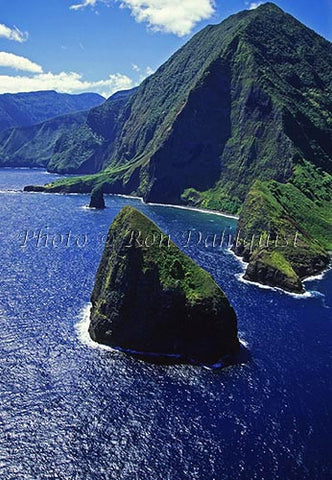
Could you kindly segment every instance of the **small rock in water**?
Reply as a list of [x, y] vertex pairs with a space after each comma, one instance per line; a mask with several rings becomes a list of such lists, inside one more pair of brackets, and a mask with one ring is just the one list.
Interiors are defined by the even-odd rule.
[[105, 202], [103, 192], [103, 187], [101, 186], [98, 186], [94, 187], [91, 193], [89, 208], [102, 209], [106, 208], [105, 207]]

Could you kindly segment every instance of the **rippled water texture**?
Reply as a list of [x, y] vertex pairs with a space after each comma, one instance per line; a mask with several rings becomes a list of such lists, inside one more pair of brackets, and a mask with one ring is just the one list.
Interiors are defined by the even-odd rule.
[[[226, 249], [194, 244], [184, 248], [184, 233], [190, 229], [203, 234], [229, 232], [237, 226], [234, 219], [165, 207], [143, 205], [140, 201], [108, 196], [106, 211], [92, 211], [84, 208], [89, 198], [79, 195], [69, 196], [21, 193], [17, 191], [24, 185], [49, 181], [56, 177], [37, 170], [0, 170], [1, 266], [0, 293], [1, 343], [0, 410], [0, 478], [6, 480], [73, 479], [82, 480], [260, 480], [322, 480], [330, 478], [329, 445], [331, 390], [329, 384], [331, 376], [331, 296], [327, 296], [332, 279], [331, 271], [320, 281], [307, 282], [308, 296], [296, 298], [282, 292], [265, 289], [238, 281], [242, 266]], [[252, 358], [248, 363], [216, 371], [188, 366], [154, 366], [123, 355], [89, 346], [76, 328], [88, 304], [102, 250], [103, 239], [114, 216], [126, 204], [132, 204], [147, 214], [196, 260], [212, 274], [227, 294], [238, 314], [240, 336], [246, 343]], [[42, 246], [46, 231], [55, 245]], [[71, 234], [70, 244], [61, 243], [61, 236]], [[42, 242], [37, 247], [38, 232]], [[22, 248], [28, 233], [27, 247]]]

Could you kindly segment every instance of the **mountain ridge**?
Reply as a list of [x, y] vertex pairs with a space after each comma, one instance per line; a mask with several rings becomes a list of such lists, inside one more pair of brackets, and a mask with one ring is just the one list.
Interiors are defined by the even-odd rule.
[[[252, 11], [245, 11], [232, 16], [215, 26], [209, 26], [198, 33], [151, 76], [143, 82], [118, 112], [118, 124], [114, 138], [102, 140], [100, 166], [104, 171], [85, 177], [61, 181], [45, 187], [45, 191], [70, 192], [90, 192], [94, 186], [102, 184], [104, 193], [141, 195], [146, 202], [190, 205], [237, 214], [244, 210], [244, 224], [248, 216], [243, 206], [255, 182], [274, 182], [289, 186], [287, 190], [270, 189], [268, 194], [260, 195], [269, 206], [279, 202], [270, 199], [282, 191], [285, 196], [290, 192], [301, 201], [307, 197], [317, 209], [318, 215], [326, 218], [326, 212], [331, 201], [332, 145], [331, 127], [332, 61], [332, 51], [330, 43], [273, 4], [267, 3]], [[308, 228], [305, 211], [298, 219], [295, 202], [286, 212], [283, 205], [279, 214], [295, 218], [301, 231]], [[290, 261], [296, 272], [296, 256], [268, 251], [266, 255], [275, 258], [286, 255], [280, 265]], [[324, 251], [328, 243], [327, 237], [317, 239]], [[298, 290], [302, 279], [301, 274], [296, 282]], [[326, 249], [323, 263], [329, 262]], [[284, 223], [271, 218], [277, 226]], [[256, 252], [250, 252], [249, 263]], [[312, 255], [318, 254], [313, 245]], [[66, 150], [57, 153], [66, 156]], [[262, 209], [272, 213], [271, 208]]]
[[[72, 136], [79, 139], [88, 132], [88, 120], [94, 113], [95, 108], [100, 107], [98, 111], [102, 111], [114, 102], [120, 104], [125, 100], [127, 96], [132, 91], [121, 91], [117, 92], [99, 106], [89, 110], [70, 113], [52, 118], [38, 124], [21, 127], [15, 127], [0, 132], [0, 166], [18, 167], [22, 166], [27, 167], [42, 167], [46, 168], [50, 171], [55, 171], [61, 174], [61, 160], [53, 170], [53, 167], [59, 146], [62, 142], [66, 142]], [[100, 142], [100, 135], [96, 134], [93, 138], [95, 145], [99, 146]], [[74, 173], [91, 173], [89, 169], [85, 170], [83, 166], [78, 172], [76, 169]], [[77, 153], [82, 161], [87, 153], [81, 152]], [[71, 149], [68, 154], [73, 157], [74, 153]], [[67, 173], [72, 173], [71, 171], [67, 169]]]
[[59, 93], [54, 90], [47, 90], [43, 91], [0, 94], [0, 131], [13, 127], [28, 126], [42, 122], [61, 115], [80, 111], [87, 110], [105, 101], [104, 97], [96, 93], [69, 94], [65, 93]]

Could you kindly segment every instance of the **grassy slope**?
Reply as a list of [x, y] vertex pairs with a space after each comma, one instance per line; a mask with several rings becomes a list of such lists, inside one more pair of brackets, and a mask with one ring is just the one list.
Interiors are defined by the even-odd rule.
[[[141, 235], [138, 240], [142, 244], [142, 248], [144, 261], [143, 269], [149, 269], [151, 265], [157, 265], [158, 267], [161, 283], [166, 290], [179, 289], [185, 292], [188, 303], [194, 303], [203, 299], [219, 296], [225, 297], [223, 293], [210, 275], [186, 255], [172, 242], [168, 238], [154, 223], [134, 208], [127, 206], [121, 212], [115, 219], [110, 230], [110, 235], [116, 236], [121, 235], [127, 235], [129, 245], [132, 232], [140, 232]], [[107, 280], [103, 286], [107, 289]]]
[[[252, 187], [248, 195], [241, 214], [238, 229], [238, 242], [235, 251], [249, 261], [248, 278], [257, 275], [257, 265], [268, 266], [287, 277], [294, 288], [301, 288], [300, 280], [320, 271], [327, 266], [329, 259], [327, 251], [332, 250], [331, 205], [331, 177], [305, 163], [297, 167], [291, 183], [282, 184], [274, 181], [266, 182], [256, 182]], [[312, 183], [309, 183], [309, 193], [304, 189], [309, 175], [315, 177], [315, 193], [312, 189]], [[264, 277], [258, 279], [264, 283]]]

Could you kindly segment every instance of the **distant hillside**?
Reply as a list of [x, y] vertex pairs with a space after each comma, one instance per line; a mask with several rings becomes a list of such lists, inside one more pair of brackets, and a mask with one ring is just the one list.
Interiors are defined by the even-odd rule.
[[106, 100], [101, 95], [94, 93], [86, 93], [75, 95], [60, 93], [53, 91], [40, 91], [36, 92], [11, 94], [0, 94], [0, 131], [13, 127], [22, 126], [28, 126], [39, 123], [51, 118], [62, 115], [78, 111], [88, 110], [95, 106], [99, 105]]
[[86, 122], [77, 128], [67, 132], [62, 135], [56, 145], [47, 169], [52, 172], [63, 173], [93, 173], [98, 171], [107, 166], [108, 152], [109, 146], [120, 133], [121, 129], [123, 115], [126, 115], [126, 105], [137, 89], [134, 88], [130, 90], [119, 91], [113, 95], [101, 105], [90, 110]]
[[[61, 164], [66, 165], [66, 172], [76, 171], [86, 173], [100, 169], [99, 165], [89, 165], [85, 170], [84, 163], [85, 159], [89, 157], [91, 149], [94, 153], [102, 144], [103, 133], [102, 126], [98, 131], [97, 125], [93, 133], [89, 125], [98, 124], [103, 125], [103, 116], [105, 112], [116, 111], [130, 96], [131, 91], [122, 91], [115, 94], [101, 105], [88, 111], [81, 111], [56, 117], [38, 124], [22, 127], [11, 128], [0, 132], [0, 166], [23, 167], [43, 167], [61, 172]], [[108, 112], [108, 132], [112, 130], [112, 123], [116, 129], [116, 117], [110, 123], [110, 116]], [[57, 151], [63, 151], [66, 145], [65, 153], [58, 155]], [[56, 168], [52, 167], [56, 161]]]
[[0, 167], [42, 167], [46, 168], [53, 154], [56, 143], [63, 134], [67, 134], [86, 122], [88, 111], [83, 111], [56, 117], [39, 124], [23, 127], [18, 127], [5, 130], [0, 133]]

